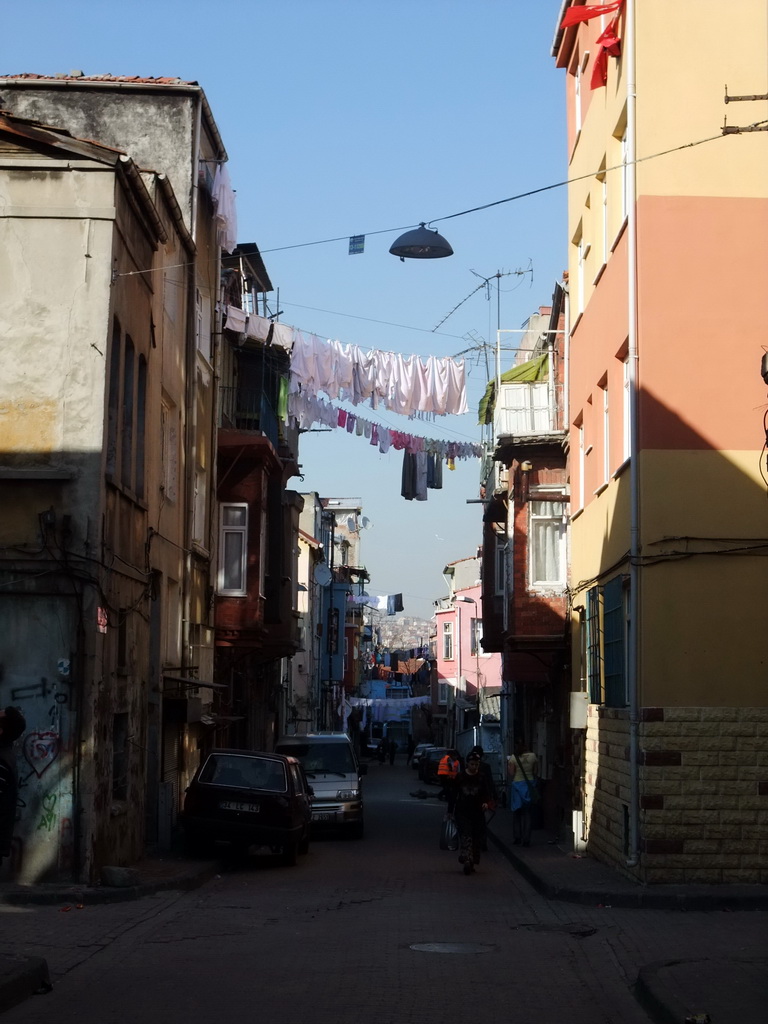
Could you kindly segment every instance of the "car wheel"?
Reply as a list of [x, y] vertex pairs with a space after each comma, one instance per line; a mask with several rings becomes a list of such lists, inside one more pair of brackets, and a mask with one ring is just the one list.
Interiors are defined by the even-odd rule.
[[306, 855], [309, 851], [309, 847], [310, 839], [308, 833], [298, 844], [298, 853], [301, 855]]
[[348, 834], [351, 839], [361, 840], [364, 836], [364, 822], [359, 822], [349, 826]]
[[295, 866], [297, 862], [298, 847], [299, 843], [294, 842], [284, 844], [281, 858], [283, 863], [288, 866]]

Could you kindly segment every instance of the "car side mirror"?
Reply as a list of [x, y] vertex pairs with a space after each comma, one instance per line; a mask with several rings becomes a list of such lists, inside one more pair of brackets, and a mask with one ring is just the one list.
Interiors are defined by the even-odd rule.
[[368, 770], [368, 764], [360, 764], [358, 767], [358, 774], [361, 776], [367, 774]]

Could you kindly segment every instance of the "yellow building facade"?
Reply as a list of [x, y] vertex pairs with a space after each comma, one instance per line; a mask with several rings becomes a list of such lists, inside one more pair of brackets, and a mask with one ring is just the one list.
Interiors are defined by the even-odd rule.
[[[768, 132], [732, 130], [757, 126], [768, 118], [768, 99], [734, 100], [763, 94], [768, 80], [768, 12], [761, 0], [748, 0], [724, 9], [692, 0], [626, 0], [618, 9], [568, 25], [584, 5], [564, 3], [552, 53], [566, 74], [569, 135], [571, 563], [574, 690], [588, 693], [587, 727], [575, 731], [580, 785], [577, 828], [589, 852], [645, 882], [768, 882], [768, 558], [768, 471], [765, 454], [766, 384], [760, 374], [768, 323], [763, 281], [768, 260]], [[594, 69], [604, 61], [605, 81]]]

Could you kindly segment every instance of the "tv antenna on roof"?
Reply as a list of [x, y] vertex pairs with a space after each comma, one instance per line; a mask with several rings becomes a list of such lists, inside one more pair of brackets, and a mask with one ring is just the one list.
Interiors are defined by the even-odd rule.
[[[469, 271], [477, 277], [481, 278], [482, 283], [479, 285], [451, 310], [447, 313], [439, 323], [432, 330], [433, 333], [439, 329], [447, 320], [458, 309], [474, 295], [478, 291], [482, 289], [486, 289], [486, 297], [490, 301], [490, 291], [491, 287], [490, 282], [494, 280], [500, 281], [501, 277], [514, 275], [521, 276], [527, 273], [532, 273], [532, 265], [529, 264], [529, 267], [524, 270], [518, 269], [511, 271], [498, 271], [493, 275], [484, 277], [474, 270]], [[497, 320], [500, 320], [500, 287], [497, 283]]]

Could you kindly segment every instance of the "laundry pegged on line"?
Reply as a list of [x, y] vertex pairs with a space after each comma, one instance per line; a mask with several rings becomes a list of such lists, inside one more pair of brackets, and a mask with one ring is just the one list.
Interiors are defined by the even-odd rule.
[[364, 595], [348, 595], [347, 599], [347, 603], [357, 605], [365, 605], [380, 611], [384, 611], [389, 615], [395, 615], [396, 613], [404, 610], [402, 594], [373, 596]]
[[442, 489], [442, 456], [436, 452], [422, 451], [413, 453], [405, 450], [403, 460], [401, 486], [401, 495], [407, 500], [414, 500], [423, 501], [428, 499], [428, 489]]
[[293, 418], [301, 430], [307, 430], [317, 423], [332, 429], [338, 428], [362, 437], [372, 446], [377, 447], [380, 453], [385, 454], [392, 448], [398, 451], [432, 453], [445, 460], [449, 469], [455, 468], [455, 460], [482, 458], [483, 448], [481, 444], [466, 442], [451, 442], [419, 436], [409, 432], [393, 430], [336, 407], [321, 397], [293, 393], [288, 395], [287, 407], [289, 416]]
[[294, 329], [291, 357], [291, 392], [311, 396], [324, 392], [331, 400], [341, 399], [356, 405], [369, 401], [372, 408], [382, 407], [402, 415], [411, 415], [420, 412], [442, 415], [462, 415], [468, 411], [466, 392], [466, 372], [464, 360], [429, 356], [425, 362], [419, 356], [376, 350], [363, 351], [357, 346], [319, 338]]

